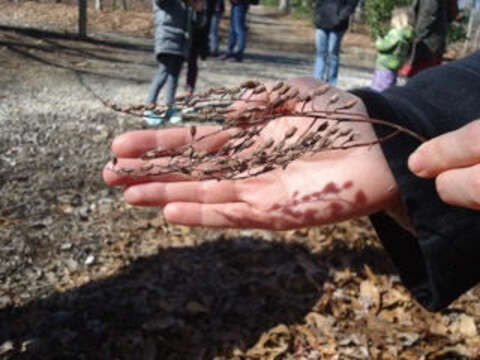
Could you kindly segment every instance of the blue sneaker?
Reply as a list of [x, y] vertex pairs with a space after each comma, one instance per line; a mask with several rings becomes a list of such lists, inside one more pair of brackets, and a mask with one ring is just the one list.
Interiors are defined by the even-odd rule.
[[158, 114], [156, 113], [152, 110], [146, 110], [143, 115], [143, 119], [148, 125], [153, 126], [158, 126], [162, 125], [165, 119], [165, 114]]

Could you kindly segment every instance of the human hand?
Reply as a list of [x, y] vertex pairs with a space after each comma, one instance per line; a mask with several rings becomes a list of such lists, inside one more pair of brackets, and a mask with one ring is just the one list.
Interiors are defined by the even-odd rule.
[[439, 136], [421, 145], [410, 157], [408, 163], [410, 170], [418, 176], [426, 178], [435, 178], [436, 189], [441, 199], [451, 205], [480, 210], [480, 120], [476, 120], [457, 130]]
[[[127, 203], [139, 206], [163, 206], [165, 219], [174, 223], [193, 226], [262, 228], [279, 230], [332, 223], [355, 217], [369, 214], [397, 203], [398, 199], [397, 187], [380, 147], [376, 145], [371, 147], [355, 147], [343, 150], [331, 150], [303, 156], [289, 164], [286, 169], [277, 169], [252, 178], [240, 180], [203, 180], [193, 179], [184, 174], [169, 174], [157, 176], [131, 177], [108, 170], [111, 164], [104, 169], [104, 180], [109, 186], [125, 186], [124, 198]], [[140, 156], [147, 151], [161, 145], [163, 149], [171, 149], [191, 142], [191, 132], [184, 127], [171, 129], [139, 131], [122, 134], [113, 141], [112, 150], [118, 160], [116, 166], [135, 167], [141, 164]], [[260, 135], [257, 146], [271, 138], [282, 139], [287, 131], [295, 125], [300, 133], [308, 128], [312, 118], [283, 117], [270, 122]], [[357, 99], [356, 103], [349, 111], [366, 115], [366, 111], [362, 102], [353, 95], [335, 88], [330, 88], [328, 98], [320, 97], [313, 100], [315, 108], [325, 108], [327, 99], [337, 94], [344, 101]], [[339, 125], [352, 128], [362, 142], [375, 139], [375, 134], [370, 123], [343, 122]], [[290, 83], [303, 93], [309, 93], [324, 83], [309, 78], [295, 80]], [[200, 144], [203, 150], [217, 149], [229, 139], [225, 132]], [[197, 137], [213, 132], [217, 127], [199, 127], [197, 131]], [[169, 159], [159, 159], [160, 163]]]

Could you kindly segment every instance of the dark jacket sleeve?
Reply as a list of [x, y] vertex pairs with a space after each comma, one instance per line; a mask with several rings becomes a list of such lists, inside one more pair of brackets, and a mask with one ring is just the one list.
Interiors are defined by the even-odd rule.
[[344, 5], [341, 9], [339, 14], [339, 18], [340, 22], [348, 21], [349, 18], [354, 12], [358, 2], [358, 0], [346, 0]]
[[[407, 158], [419, 145], [418, 141], [407, 135], [401, 134], [381, 144], [382, 149], [398, 185], [403, 203], [406, 207], [411, 222], [416, 232], [416, 236], [412, 236], [386, 215], [382, 213], [372, 215], [371, 220], [385, 248], [396, 265], [402, 280], [419, 302], [428, 310], [435, 311], [445, 307], [480, 281], [480, 212], [447, 205], [438, 197], [433, 180], [418, 178], [407, 169]], [[480, 119], [480, 51], [467, 58], [423, 71], [409, 81], [406, 86], [392, 88], [382, 93], [378, 93], [365, 89], [351, 91], [363, 100], [371, 117], [387, 120], [406, 127], [428, 138], [456, 129], [476, 119]], [[390, 130], [379, 125], [374, 125], [378, 137], [388, 134]]]
[[358, 0], [316, 0], [313, 20], [316, 27], [320, 29], [329, 30], [343, 31], [347, 29], [349, 16], [353, 13], [358, 2]]

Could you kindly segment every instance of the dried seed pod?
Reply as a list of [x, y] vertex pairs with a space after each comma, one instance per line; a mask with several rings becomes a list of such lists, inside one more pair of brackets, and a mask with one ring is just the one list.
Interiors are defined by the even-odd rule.
[[288, 99], [292, 99], [297, 98], [298, 94], [299, 96], [299, 91], [298, 89], [294, 89], [293, 91], [287, 94]]
[[223, 122], [227, 119], [222, 115], [220, 114], [216, 114], [207, 119], [205, 120], [209, 120], [219, 122]]
[[218, 114], [222, 114], [222, 115], [230, 113], [237, 110], [234, 109], [229, 107], [227, 108], [215, 108], [216, 113]]
[[350, 135], [353, 131], [353, 129], [352, 128], [349, 128], [345, 129], [339, 132], [338, 136], [340, 137], [344, 137]]
[[148, 151], [141, 155], [141, 159], [143, 160], [147, 160], [157, 158], [165, 154], [166, 155], [167, 154], [167, 150], [161, 146], [160, 146], [156, 148]]
[[264, 105], [255, 105], [246, 109], [246, 111], [253, 112], [262, 112], [266, 110], [268, 108]]
[[249, 80], [244, 82], [240, 85], [240, 88], [253, 89], [262, 83], [258, 82], [260, 81], [253, 80]]
[[197, 132], [197, 127], [193, 125], [193, 126], [190, 127], [190, 134], [192, 138], [192, 140], [194, 140]]
[[272, 139], [268, 139], [261, 147], [262, 150], [265, 150], [269, 148], [274, 144], [274, 140]]
[[329, 105], [330, 104], [336, 103], [339, 99], [339, 94], [337, 93], [335, 94], [334, 95], [330, 97], [329, 101]]
[[270, 105], [272, 108], [276, 108], [277, 107], [281, 104], [285, 102], [285, 100], [282, 96], [278, 96], [280, 97], [277, 97], [271, 101]]
[[250, 113], [240, 113], [240, 114], [233, 118], [232, 117], [233, 122], [238, 123], [236, 124], [240, 124], [243, 122], [247, 122], [252, 119], [252, 114]]
[[255, 143], [255, 139], [249, 138], [251, 139], [249, 139], [242, 143], [242, 149], [246, 149], [250, 147]]
[[258, 94], [266, 91], [266, 87], [263, 85], [258, 85], [257, 87], [253, 89], [253, 94]]
[[342, 147], [343, 146], [349, 143], [354, 141], [356, 136], [356, 135], [357, 134], [353, 133], [342, 143]]
[[297, 97], [298, 101], [303, 102], [307, 102], [312, 100], [312, 95], [310, 94], [302, 94], [304, 95], [300, 95]]
[[329, 91], [331, 87], [328, 85], [323, 85], [313, 91], [312, 94], [312, 98], [323, 95]]
[[332, 127], [328, 130], [327, 135], [328, 136], [330, 136], [336, 134], [339, 130], [339, 128], [337, 127]]
[[192, 146], [187, 146], [189, 147], [186, 147], [182, 154], [183, 155], [189, 158], [192, 158], [194, 154], [195, 151], [194, 150]]
[[234, 87], [236, 88], [226, 89], [221, 93], [219, 94], [222, 95], [226, 95], [228, 94], [233, 95], [239, 93], [241, 91], [241, 87]]
[[285, 134], [285, 137], [283, 138], [287, 139], [292, 137], [297, 132], [297, 128], [295, 127], [290, 128]]
[[288, 84], [285, 84], [280, 88], [278, 90], [279, 95], [283, 95], [288, 92], [291, 88]]
[[143, 172], [147, 172], [153, 169], [154, 168], [154, 164], [150, 163], [148, 164], [147, 164], [141, 167], [141, 171]]
[[327, 120], [325, 120], [325, 121], [321, 123], [318, 127], [316, 131], [319, 132], [325, 131], [328, 128], [329, 124]]
[[349, 109], [356, 105], [358, 102], [359, 101], [355, 99], [351, 99], [344, 104], [339, 106], [336, 110], [345, 109]]
[[234, 139], [241, 138], [247, 135], [248, 131], [246, 130], [238, 130], [238, 131], [230, 136], [231, 139]]
[[278, 81], [280, 82], [275, 83], [272, 88], [271, 91], [272, 92], [276, 91], [281, 88], [284, 84], [282, 81]]

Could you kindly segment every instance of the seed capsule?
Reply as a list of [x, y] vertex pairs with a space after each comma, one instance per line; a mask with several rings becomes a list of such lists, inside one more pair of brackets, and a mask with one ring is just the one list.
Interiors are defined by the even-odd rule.
[[291, 128], [287, 131], [285, 135], [285, 139], [291, 138], [295, 133], [296, 133], [297, 129], [296, 127], [293, 127]]
[[328, 126], [328, 121], [324, 121], [322, 124], [321, 123], [317, 129], [318, 132], [322, 132], [322, 131], [326, 130], [329, 125]]
[[339, 99], [339, 94], [334, 94], [331, 98], [330, 96], [329, 103], [331, 104], [336, 103]]
[[197, 132], [197, 127], [195, 126], [191, 126], [190, 128], [190, 132], [192, 139], [195, 139], [195, 136]]
[[260, 85], [260, 82], [253, 80], [249, 80], [244, 82], [239, 86], [242, 88], [252, 89]]
[[313, 97], [318, 96], [320, 96], [326, 93], [330, 88], [330, 86], [328, 85], [324, 85], [313, 91], [312, 95]]
[[353, 100], [350, 100], [343, 105], [344, 106], [339, 107], [339, 109], [349, 109], [356, 105], [358, 101], [355, 99], [351, 99]]
[[273, 86], [271, 91], [274, 92], [272, 91], [276, 91], [281, 88], [284, 84], [284, 83], [280, 81], [281, 82], [278, 82]]

